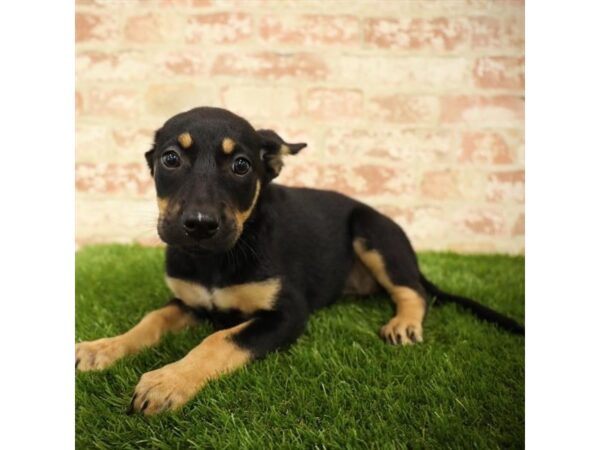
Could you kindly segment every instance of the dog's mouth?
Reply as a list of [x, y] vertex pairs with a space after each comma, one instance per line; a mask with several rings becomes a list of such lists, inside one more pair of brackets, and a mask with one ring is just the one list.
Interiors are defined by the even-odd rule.
[[207, 238], [198, 238], [189, 233], [176, 221], [173, 222], [163, 217], [159, 217], [157, 228], [158, 234], [161, 240], [168, 245], [194, 255], [201, 255], [225, 253], [234, 248], [239, 238], [240, 234], [234, 224], [224, 221], [217, 232], [212, 236]]
[[195, 255], [210, 255], [223, 254], [228, 252], [235, 247], [237, 240], [231, 240], [227, 242], [214, 242], [198, 243], [194, 242], [188, 243], [166, 243], [187, 253]]

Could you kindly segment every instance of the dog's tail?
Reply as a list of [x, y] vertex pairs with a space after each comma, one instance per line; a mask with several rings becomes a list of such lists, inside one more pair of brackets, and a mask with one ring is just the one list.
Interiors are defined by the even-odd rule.
[[429, 295], [435, 297], [438, 304], [454, 303], [468, 310], [481, 319], [496, 324], [502, 328], [512, 333], [520, 335], [525, 335], [525, 327], [514, 320], [471, 299], [464, 297], [448, 293], [442, 290], [430, 281], [422, 274], [420, 274], [420, 281]]

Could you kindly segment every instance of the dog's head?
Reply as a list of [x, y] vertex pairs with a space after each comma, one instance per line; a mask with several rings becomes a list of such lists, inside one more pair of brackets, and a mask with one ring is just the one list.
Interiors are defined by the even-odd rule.
[[243, 232], [246, 221], [252, 216], [265, 185], [278, 175], [283, 165], [282, 156], [296, 153], [307, 145], [303, 143], [291, 144], [286, 142], [271, 130], [256, 130], [244, 119], [228, 111], [219, 108], [201, 107], [173, 116], [156, 132], [153, 147], [145, 156], [155, 181], [159, 209], [158, 232], [162, 240], [167, 244], [192, 250], [219, 253], [232, 249]]

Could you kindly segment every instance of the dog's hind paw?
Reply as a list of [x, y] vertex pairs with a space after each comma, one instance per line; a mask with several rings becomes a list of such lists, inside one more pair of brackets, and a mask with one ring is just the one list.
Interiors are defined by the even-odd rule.
[[395, 345], [400, 344], [404, 346], [413, 344], [423, 342], [423, 331], [421, 323], [416, 321], [411, 321], [398, 316], [392, 318], [388, 323], [381, 328], [380, 332], [380, 336], [389, 344]]

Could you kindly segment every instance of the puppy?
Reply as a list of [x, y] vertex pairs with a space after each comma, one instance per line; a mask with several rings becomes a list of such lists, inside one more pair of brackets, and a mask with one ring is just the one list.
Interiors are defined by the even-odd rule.
[[391, 345], [410, 345], [423, 341], [423, 321], [426, 315], [428, 295], [443, 301], [455, 302], [510, 331], [523, 334], [525, 329], [515, 322], [469, 299], [442, 292], [420, 272], [415, 253], [405, 233], [395, 222], [368, 206], [339, 193], [314, 189], [285, 187], [272, 183], [282, 170], [284, 157], [297, 153], [305, 147], [305, 143], [288, 143], [272, 130], [256, 130], [244, 119], [224, 109], [201, 107], [173, 116], [156, 132], [153, 147], [145, 155], [155, 182], [159, 212], [158, 233], [166, 245], [166, 282], [175, 297], [165, 306], [146, 315], [141, 322], [122, 335], [76, 344], [76, 368], [82, 371], [105, 369], [119, 359], [157, 343], [165, 333], [178, 331], [203, 319], [210, 320], [218, 329], [180, 360], [143, 375], [135, 389], [129, 412], [141, 412], [148, 415], [178, 408], [193, 398], [208, 381], [292, 344], [303, 332], [311, 312], [331, 304], [344, 294], [363, 295], [386, 293], [395, 305], [395, 314], [380, 330], [381, 337]]

